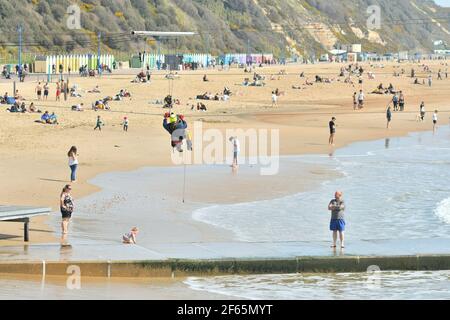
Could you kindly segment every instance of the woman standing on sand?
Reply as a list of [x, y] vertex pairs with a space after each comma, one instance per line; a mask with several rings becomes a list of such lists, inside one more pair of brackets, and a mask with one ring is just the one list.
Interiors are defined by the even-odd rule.
[[70, 185], [66, 185], [63, 189], [60, 198], [60, 208], [62, 216], [62, 221], [61, 226], [63, 235], [67, 235], [68, 233], [68, 229], [70, 220], [72, 217], [73, 212], [74, 208], [74, 203], [73, 199], [71, 195], [71, 191], [72, 189]]
[[76, 182], [76, 174], [79, 162], [77, 157], [78, 155], [76, 146], [72, 146], [68, 153], [69, 162], [69, 166], [71, 170], [71, 181], [72, 183]]

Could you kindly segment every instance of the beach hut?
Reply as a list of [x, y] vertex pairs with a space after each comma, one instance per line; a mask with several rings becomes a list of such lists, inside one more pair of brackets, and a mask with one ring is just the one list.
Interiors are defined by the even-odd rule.
[[47, 73], [48, 70], [47, 61], [48, 60], [46, 56], [36, 56], [34, 62], [34, 66], [33, 68], [35, 73]]

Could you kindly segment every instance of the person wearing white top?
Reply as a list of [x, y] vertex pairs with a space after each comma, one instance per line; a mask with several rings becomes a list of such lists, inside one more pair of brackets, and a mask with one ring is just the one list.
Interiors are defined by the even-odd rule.
[[272, 107], [277, 106], [277, 100], [278, 98], [275, 92], [272, 92]]
[[76, 146], [72, 146], [68, 153], [69, 162], [69, 166], [71, 170], [71, 181], [72, 183], [76, 182], [76, 175], [79, 162], [77, 156], [78, 158], [77, 150]]
[[358, 96], [358, 100], [359, 108], [362, 108], [364, 105], [364, 100], [365, 98], [364, 93], [361, 89], [360, 92]]
[[240, 151], [240, 143], [237, 137], [232, 137], [228, 140], [232, 143], [233, 143], [233, 162], [232, 166], [235, 167], [239, 166], [238, 165], [238, 158]]

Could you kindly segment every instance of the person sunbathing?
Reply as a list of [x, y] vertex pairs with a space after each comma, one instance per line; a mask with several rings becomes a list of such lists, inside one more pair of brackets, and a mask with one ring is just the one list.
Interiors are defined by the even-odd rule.
[[82, 103], [80, 104], [79, 104], [72, 106], [71, 110], [74, 111], [80, 112], [85, 110], [83, 110], [84, 104]]
[[7, 71], [6, 67], [4, 67], [2, 72], [2, 76], [6, 79], [11, 79], [11, 74]]
[[6, 111], [7, 111], [11, 113], [20, 113], [21, 111], [21, 109], [19, 105], [17, 104], [19, 103], [16, 103], [11, 106], [11, 107], [6, 109]]
[[82, 97], [81, 94], [80, 94], [76, 91], [77, 89], [77, 87], [75, 86], [71, 88], [70, 91], [70, 96], [73, 97]]
[[197, 103], [197, 111], [202, 111], [206, 112], [207, 110], [207, 109], [206, 105], [200, 102], [201, 103]]
[[48, 111], [45, 111], [43, 115], [41, 117], [40, 121], [35, 121], [43, 124], [51, 124], [50, 119], [50, 115]]
[[388, 90], [389, 93], [393, 94], [397, 93], [396, 92], [393, 85], [392, 84], [391, 82], [390, 84], [387, 90]]
[[37, 110], [33, 102], [30, 104], [29, 111], [31, 113], [42, 113], [42, 111], [38, 109]]
[[88, 91], [88, 93], [101, 93], [100, 89], [99, 91], [99, 86], [98, 85], [93, 89]]
[[55, 124], [55, 125], [59, 124], [57, 120], [57, 117], [55, 113], [53, 112], [49, 117], [49, 119], [47, 123], [51, 124]]

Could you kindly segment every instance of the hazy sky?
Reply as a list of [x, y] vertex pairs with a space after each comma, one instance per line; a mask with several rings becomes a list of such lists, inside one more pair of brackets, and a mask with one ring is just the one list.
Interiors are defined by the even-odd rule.
[[437, 2], [438, 4], [443, 6], [450, 7], [450, 0], [435, 0], [436, 4]]

